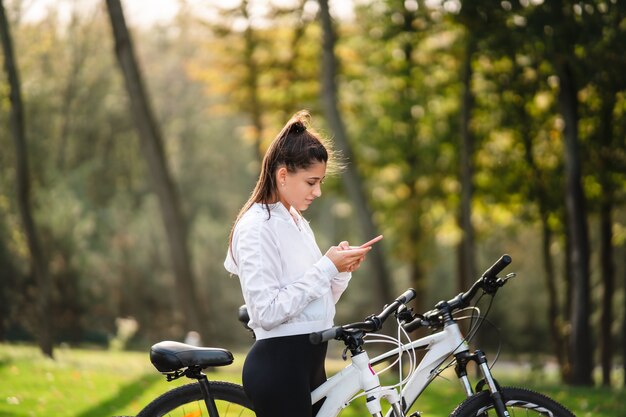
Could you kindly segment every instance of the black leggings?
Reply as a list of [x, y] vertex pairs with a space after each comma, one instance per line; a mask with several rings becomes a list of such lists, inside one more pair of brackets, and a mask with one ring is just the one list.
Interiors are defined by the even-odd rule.
[[313, 390], [326, 381], [324, 362], [328, 343], [313, 346], [309, 341], [308, 334], [258, 340], [254, 344], [245, 361], [243, 369], [243, 385], [246, 393], [253, 403], [257, 417], [313, 417], [321, 406], [322, 400], [312, 408], [310, 395]]

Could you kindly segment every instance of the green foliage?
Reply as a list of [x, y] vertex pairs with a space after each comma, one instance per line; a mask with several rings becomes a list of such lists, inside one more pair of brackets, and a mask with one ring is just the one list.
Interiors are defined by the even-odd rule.
[[453, 59], [454, 44], [460, 33], [452, 26], [437, 20], [431, 15], [390, 2], [378, 7], [365, 6], [357, 10], [360, 26], [347, 36], [346, 49], [353, 51], [349, 59], [344, 59], [346, 79], [344, 91], [346, 109], [359, 168], [365, 177], [373, 206], [386, 238], [398, 258], [408, 262], [412, 268], [427, 270], [432, 266], [426, 261], [433, 253], [427, 250], [438, 231], [454, 225], [454, 210], [450, 210], [458, 188], [455, 165], [457, 158], [454, 140], [452, 136], [458, 115], [458, 61]]

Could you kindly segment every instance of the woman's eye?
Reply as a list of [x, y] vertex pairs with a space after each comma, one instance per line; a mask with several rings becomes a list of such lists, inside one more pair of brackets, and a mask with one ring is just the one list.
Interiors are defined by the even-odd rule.
[[314, 186], [315, 184], [315, 182], [309, 182], [307, 183], [311, 186]]

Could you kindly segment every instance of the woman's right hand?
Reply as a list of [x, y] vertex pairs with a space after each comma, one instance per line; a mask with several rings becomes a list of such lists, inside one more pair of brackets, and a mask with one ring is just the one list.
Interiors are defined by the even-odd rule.
[[351, 272], [358, 269], [366, 254], [371, 250], [371, 246], [364, 248], [350, 248], [347, 242], [342, 242], [337, 246], [333, 246], [329, 248], [325, 255], [331, 260], [339, 272]]

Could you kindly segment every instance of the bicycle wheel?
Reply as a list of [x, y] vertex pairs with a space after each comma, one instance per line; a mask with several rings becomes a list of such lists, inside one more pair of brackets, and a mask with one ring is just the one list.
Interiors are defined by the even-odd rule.
[[[537, 416], [560, 417], [575, 417], [574, 414], [562, 405], [542, 394], [527, 389], [506, 387], [500, 389], [509, 413], [511, 417], [520, 416]], [[496, 416], [496, 412], [494, 408], [493, 402], [488, 391], [483, 391], [471, 397], [470, 397], [460, 404], [450, 415], [450, 417], [478, 417]]]
[[[136, 417], [202, 417], [209, 416], [199, 383], [193, 383], [178, 387], [161, 395], [139, 412]], [[210, 386], [220, 417], [244, 417], [255, 416], [250, 400], [246, 396], [242, 387], [231, 383], [210, 381]]]

